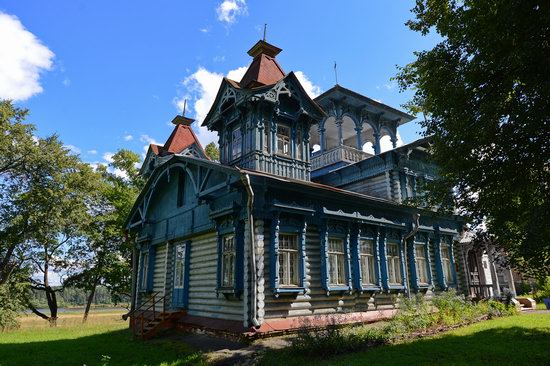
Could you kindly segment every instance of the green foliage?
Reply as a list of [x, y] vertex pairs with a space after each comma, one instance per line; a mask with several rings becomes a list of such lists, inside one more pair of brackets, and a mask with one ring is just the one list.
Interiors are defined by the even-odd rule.
[[413, 12], [416, 18], [408, 22], [410, 29], [425, 34], [436, 32], [441, 39], [433, 49], [415, 53], [416, 60], [401, 68], [397, 80], [401, 89], [414, 90], [414, 95], [408, 106], [411, 111], [425, 115], [420, 123], [425, 129], [425, 135], [433, 135], [433, 157], [440, 170], [440, 179], [429, 187], [431, 205], [446, 208], [458, 207], [463, 215], [467, 215], [484, 241], [490, 240], [502, 247], [515, 266], [524, 272], [539, 277], [550, 275], [550, 225], [544, 224], [550, 221], [550, 143], [550, 70], [547, 66], [550, 55], [549, 33], [550, 25], [550, 2], [534, 0], [513, 0], [509, 1], [487, 0], [456, 1], [452, 0], [417, 0]]
[[291, 351], [297, 354], [309, 354], [313, 356], [333, 355], [363, 349], [374, 346], [409, 338], [415, 333], [423, 333], [435, 328], [469, 324], [485, 317], [490, 318], [514, 315], [518, 313], [513, 305], [508, 306], [500, 302], [492, 300], [476, 303], [466, 300], [463, 295], [458, 295], [454, 289], [434, 296], [430, 304], [423, 295], [419, 294], [410, 298], [402, 298], [399, 304], [399, 309], [395, 316], [381, 327], [365, 326], [342, 326], [337, 316], [326, 316], [330, 325], [325, 329], [313, 329], [309, 321], [304, 321], [301, 329], [295, 337], [291, 339]]
[[14, 329], [20, 326], [18, 319], [19, 313], [24, 307], [22, 301], [26, 286], [20, 283], [17, 283], [12, 280], [12, 281], [0, 285], [0, 332]]
[[219, 150], [217, 146], [214, 142], [210, 142], [210, 143], [206, 145], [205, 150], [206, 155], [212, 160], [215, 161], [219, 161]]
[[533, 295], [534, 300], [536, 300], [536, 302], [543, 302], [544, 297], [545, 298], [550, 298], [550, 276], [548, 276], [540, 279], [537, 284], [537, 289]]

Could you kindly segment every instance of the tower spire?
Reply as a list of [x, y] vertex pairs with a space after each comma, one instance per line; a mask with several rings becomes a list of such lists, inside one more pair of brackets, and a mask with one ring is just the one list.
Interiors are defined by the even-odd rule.
[[263, 41], [266, 42], [266, 37], [267, 23], [265, 23], [264, 26], [263, 37]]

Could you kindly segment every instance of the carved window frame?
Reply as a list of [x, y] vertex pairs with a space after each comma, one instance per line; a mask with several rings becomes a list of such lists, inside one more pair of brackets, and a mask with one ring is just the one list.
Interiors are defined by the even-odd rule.
[[[404, 258], [402, 238], [403, 240], [403, 231], [399, 229], [380, 227], [379, 244], [380, 261], [381, 273], [381, 280], [383, 289], [387, 291], [393, 291], [391, 290], [402, 291], [406, 290], [407, 283], [407, 279]], [[398, 248], [400, 265], [401, 279], [401, 284], [390, 283], [389, 278], [387, 264], [387, 248], [388, 244], [397, 244]]]
[[[411, 286], [416, 290], [427, 289], [433, 287], [433, 278], [431, 266], [430, 245], [430, 238], [433, 237], [433, 233], [427, 232], [418, 232], [413, 238], [409, 239], [408, 245], [409, 253], [409, 263], [411, 270]], [[427, 282], [420, 282], [420, 279], [418, 275], [419, 268], [418, 264], [416, 248], [421, 246], [424, 253], [425, 267]]]
[[[271, 224], [270, 247], [270, 282], [271, 288], [275, 297], [286, 294], [291, 295], [303, 294], [307, 291], [306, 272], [306, 239], [307, 225], [306, 216], [298, 214], [286, 214], [279, 211], [274, 211]], [[290, 235], [296, 235], [297, 239], [298, 265], [298, 285], [282, 285], [279, 275], [280, 271], [279, 257], [280, 253], [279, 246], [279, 238], [281, 234]]]
[[[324, 219], [320, 229], [321, 246], [321, 285], [326, 292], [327, 296], [335, 292], [339, 293], [346, 292], [351, 292], [353, 288], [352, 274], [351, 270], [350, 227], [350, 222], [326, 219]], [[343, 239], [344, 249], [345, 285], [333, 285], [329, 283], [328, 262], [329, 258], [328, 255], [329, 249], [328, 251], [329, 238], [338, 238]]]
[[[360, 293], [370, 291], [380, 291], [382, 287], [381, 279], [381, 275], [379, 245], [379, 235], [380, 231], [378, 227], [372, 227], [374, 226], [360, 224], [352, 236], [352, 257], [354, 272], [354, 285], [356, 290]], [[365, 240], [369, 240], [372, 241], [374, 273], [375, 281], [372, 283], [363, 283], [363, 277], [361, 261], [362, 260], [361, 247], [361, 241]]]
[[[456, 287], [458, 283], [457, 282], [457, 277], [455, 261], [454, 254], [454, 246], [453, 239], [451, 235], [441, 234], [437, 233], [435, 237], [435, 247], [436, 251], [435, 255], [436, 261], [436, 270], [438, 277], [439, 286], [444, 290], [446, 290], [450, 287]], [[443, 263], [442, 259], [441, 250], [442, 245], [448, 245], [449, 249], [450, 260], [451, 274], [452, 278], [450, 280], [446, 278], [443, 269]]]
[[[217, 231], [217, 266], [216, 289], [217, 295], [222, 294], [227, 298], [240, 297], [244, 288], [244, 273], [243, 269], [244, 263], [244, 224], [242, 220], [236, 217], [228, 217], [218, 220], [216, 227]], [[234, 280], [232, 284], [228, 286], [223, 284], [223, 266], [222, 262], [224, 258], [224, 239], [229, 236], [234, 236], [234, 264], [233, 275]]]

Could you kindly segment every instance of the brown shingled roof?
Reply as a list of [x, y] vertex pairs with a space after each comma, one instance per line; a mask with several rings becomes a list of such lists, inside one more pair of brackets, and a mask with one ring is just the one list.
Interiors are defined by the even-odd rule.
[[276, 83], [280, 80], [284, 78], [285, 74], [284, 70], [280, 66], [275, 59], [276, 55], [282, 50], [266, 42], [261, 40], [254, 45], [248, 53], [255, 58], [254, 59], [240, 82], [240, 86], [246, 88], [252, 88], [267, 85], [271, 85]]
[[155, 144], [150, 144], [151, 149], [155, 155], [159, 155], [176, 154], [180, 153], [187, 148], [194, 144], [196, 144], [198, 148], [204, 152], [204, 150], [200, 142], [194, 132], [191, 126], [181, 124], [177, 124], [166, 142], [163, 147]]

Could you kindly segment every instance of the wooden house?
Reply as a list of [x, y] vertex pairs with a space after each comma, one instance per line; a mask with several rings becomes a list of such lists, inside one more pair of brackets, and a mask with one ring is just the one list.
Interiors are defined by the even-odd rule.
[[[460, 217], [439, 215], [427, 209], [415, 209], [404, 204], [405, 200], [420, 196], [422, 183], [435, 178], [436, 170], [428, 158], [429, 139], [422, 139], [401, 147], [396, 147], [398, 127], [415, 117], [337, 85], [312, 101], [293, 72], [285, 73], [275, 58], [281, 49], [261, 40], [247, 52], [254, 59], [240, 82], [224, 78], [203, 126], [219, 134], [220, 163], [207, 159], [186, 118], [178, 117], [175, 130], [165, 146], [151, 147], [142, 170], [148, 180], [128, 218], [127, 227], [136, 237], [133, 276], [132, 321], [137, 332], [146, 336], [167, 325], [182, 328], [194, 327], [253, 336], [290, 330], [307, 324], [322, 325], [328, 322], [365, 322], [392, 315], [401, 295], [411, 293], [431, 294], [453, 288], [467, 293], [464, 265], [458, 244], [462, 226]], [[395, 148], [382, 153], [379, 141], [387, 135]], [[364, 151], [365, 144], [372, 146], [371, 152]]]

